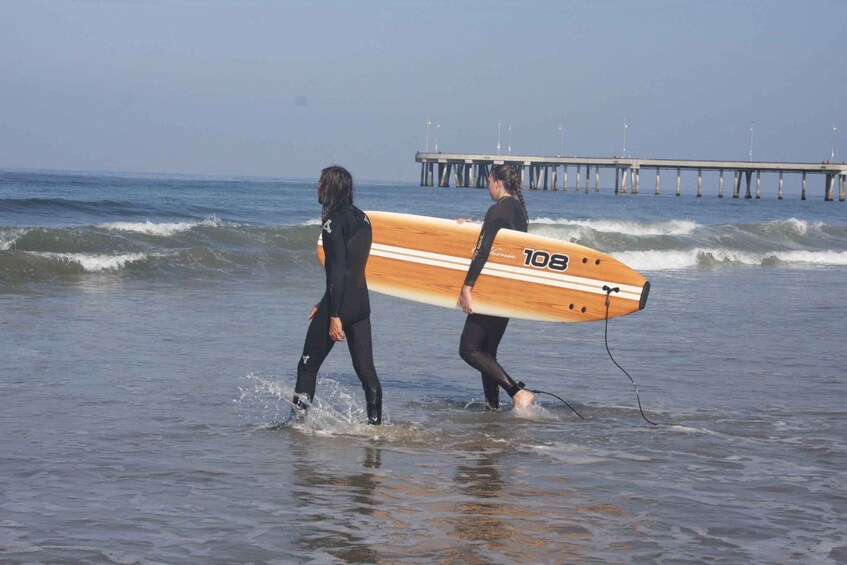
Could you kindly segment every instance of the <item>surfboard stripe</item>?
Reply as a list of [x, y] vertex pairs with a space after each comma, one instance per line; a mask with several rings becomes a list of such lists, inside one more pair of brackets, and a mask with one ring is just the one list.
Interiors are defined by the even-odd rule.
[[[608, 281], [555, 273], [549, 273], [526, 267], [517, 267], [488, 262], [481, 273], [494, 277], [515, 280], [548, 286], [602, 295], [607, 293], [601, 288], [605, 285], [620, 288], [620, 292], [615, 294], [615, 297], [639, 302], [643, 288]], [[390, 259], [461, 271], [467, 271], [471, 259], [376, 243], [372, 243], [371, 255]], [[321, 238], [318, 245], [322, 245]]]
[[[640, 299], [642, 288], [618, 284], [613, 282], [582, 277], [544, 272], [527, 267], [517, 267], [488, 262], [481, 273], [500, 278], [516, 280], [549, 286], [605, 295], [602, 286], [607, 285], [620, 288], [620, 292], [615, 294], [619, 297], [636, 301]], [[371, 253], [378, 256], [457, 270], [467, 270], [471, 260], [452, 256], [395, 247], [382, 244], [373, 244]]]

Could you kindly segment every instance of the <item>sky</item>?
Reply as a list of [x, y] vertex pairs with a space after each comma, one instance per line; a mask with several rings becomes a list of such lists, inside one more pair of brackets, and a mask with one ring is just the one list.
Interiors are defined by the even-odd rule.
[[847, 2], [840, 0], [447, 1], [399, 0], [2, 0], [0, 8], [0, 168], [302, 178], [314, 178], [329, 164], [345, 165], [357, 179], [417, 181], [421, 170], [414, 160], [417, 150], [496, 154], [499, 128], [501, 153], [531, 155], [605, 157], [622, 154], [625, 128], [627, 157], [747, 160], [752, 143], [753, 160], [807, 162], [847, 160]]

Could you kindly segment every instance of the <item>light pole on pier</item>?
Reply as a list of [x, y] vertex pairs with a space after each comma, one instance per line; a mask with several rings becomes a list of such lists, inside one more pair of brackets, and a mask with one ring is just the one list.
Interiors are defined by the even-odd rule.
[[509, 124], [509, 129], [508, 127], [509, 135], [508, 150], [508, 154], [511, 154], [511, 145], [512, 147], [511, 138], [511, 130], [512, 132], [511, 124]]
[[438, 153], [438, 135], [440, 127], [440, 123], [437, 123], [436, 126], [435, 141], [434, 139], [435, 145], [435, 152]]
[[625, 157], [626, 151], [626, 137], [628, 126], [626, 119], [625, 118], [624, 124], [623, 137], [622, 152], [621, 157]]
[[431, 122], [429, 118], [427, 118], [426, 127], [425, 149], [426, 152], [428, 152], [428, 143], [429, 131], [429, 127], [431, 124]]
[[497, 147], [497, 152], [498, 156], [500, 155], [501, 143], [500, 139], [501, 131], [501, 123], [498, 119], [498, 127], [497, 144], [496, 149]]
[[562, 158], [563, 152], [564, 128], [564, 123], [562, 122], [559, 127], [560, 135], [560, 151], [558, 156]]
[[750, 136], [749, 158], [749, 161], [752, 162], [753, 158], [753, 139], [754, 123], [755, 122], [751, 121], [749, 130]]
[[836, 124], [833, 122], [831, 137], [831, 151], [830, 164], [834, 163], [834, 143], [836, 128]]

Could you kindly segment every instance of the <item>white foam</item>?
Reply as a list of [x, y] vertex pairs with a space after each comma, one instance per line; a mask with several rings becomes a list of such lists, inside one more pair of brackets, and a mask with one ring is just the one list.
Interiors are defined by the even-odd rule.
[[645, 271], [680, 270], [711, 264], [730, 264], [756, 266], [767, 264], [775, 260], [790, 266], [807, 266], [811, 265], [828, 266], [847, 266], [847, 251], [787, 251], [755, 252], [708, 248], [697, 248], [688, 250], [656, 251], [635, 251], [611, 253], [611, 255], [636, 270]]
[[522, 419], [542, 421], [558, 421], [558, 418], [552, 413], [539, 404], [535, 403], [523, 408], [513, 407], [510, 412], [513, 417]]
[[690, 235], [701, 226], [695, 222], [687, 220], [671, 220], [647, 223], [624, 220], [585, 220], [555, 219], [542, 217], [533, 219], [530, 223], [570, 228], [587, 228], [596, 232], [607, 233], [616, 233], [624, 235], [639, 236], [684, 235]]
[[819, 221], [810, 223], [808, 221], [792, 217], [784, 220], [775, 220], [764, 223], [765, 225], [780, 228], [784, 226], [798, 235], [802, 236], [806, 236], [810, 229], [819, 230], [824, 227], [824, 223]]
[[[289, 421], [287, 425], [301, 432], [324, 436], [350, 435], [370, 437], [382, 432], [366, 424], [365, 410], [355, 390], [351, 391], [340, 383], [328, 378], [323, 378], [321, 395], [313, 400], [305, 418], [300, 421]], [[254, 389], [241, 388], [241, 395], [238, 401], [245, 404], [261, 405], [261, 412], [272, 421], [286, 420], [290, 414], [294, 392], [290, 385], [256, 373], [249, 373], [243, 378], [254, 383]], [[387, 413], [383, 412], [383, 417], [387, 421]], [[269, 404], [268, 399], [273, 399]]]
[[694, 250], [662, 251], [636, 251], [615, 253], [611, 253], [611, 255], [622, 262], [635, 270], [642, 271], [679, 270], [698, 266], [698, 250]]
[[19, 238], [25, 234], [27, 230], [19, 229], [14, 229], [9, 231], [0, 232], [0, 250], [9, 250], [15, 243]]
[[671, 425], [666, 428], [685, 433], [700, 433], [708, 435], [718, 435], [717, 433], [707, 429], [703, 428], [690, 427], [686, 426], [678, 425]]
[[776, 221], [772, 223], [779, 225], [786, 225], [788, 226], [799, 235], [806, 235], [808, 231], [809, 225], [807, 221], [795, 218], [791, 218], [784, 221]]
[[33, 254], [70, 263], [76, 263], [82, 266], [86, 272], [117, 271], [131, 263], [145, 261], [148, 256], [144, 253], [134, 253], [118, 255], [98, 255], [79, 253], [58, 253], [34, 252]]
[[149, 220], [143, 222], [114, 222], [98, 225], [97, 227], [114, 231], [120, 231], [140, 233], [159, 236], [170, 236], [179, 233], [188, 231], [198, 226], [213, 227], [221, 225], [220, 220], [213, 216], [201, 221], [194, 221], [163, 223], [156, 223]]
[[822, 265], [843, 266], [847, 265], [847, 251], [840, 252], [832, 251], [785, 251], [783, 252], [777, 252], [769, 255], [783, 262], [816, 265]]

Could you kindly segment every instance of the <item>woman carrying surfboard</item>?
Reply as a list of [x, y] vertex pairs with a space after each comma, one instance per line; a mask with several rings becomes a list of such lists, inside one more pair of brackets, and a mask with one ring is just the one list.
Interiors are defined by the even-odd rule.
[[491, 198], [496, 202], [487, 211], [467, 274], [457, 303], [468, 316], [465, 323], [460, 342], [460, 356], [470, 365], [481, 372], [487, 409], [499, 409], [499, 386], [509, 394], [516, 408], [525, 408], [533, 402], [534, 394], [524, 388], [524, 383], [514, 381], [497, 361], [497, 351], [509, 320], [508, 318], [473, 313], [472, 296], [473, 287], [489, 256], [494, 239], [501, 228], [527, 232], [528, 217], [518, 175], [510, 165], [501, 164], [494, 167], [488, 179], [488, 188]]
[[373, 360], [369, 299], [365, 270], [372, 242], [372, 229], [367, 215], [353, 205], [353, 182], [350, 173], [341, 166], [332, 166], [322, 170], [318, 185], [318, 200], [322, 207], [322, 242], [325, 256], [326, 290], [321, 300], [309, 313], [309, 324], [302, 355], [298, 364], [292, 415], [298, 419], [303, 417], [315, 393], [317, 372], [336, 342], [347, 340], [354, 368], [365, 392], [368, 424], [381, 424], [382, 391]]

